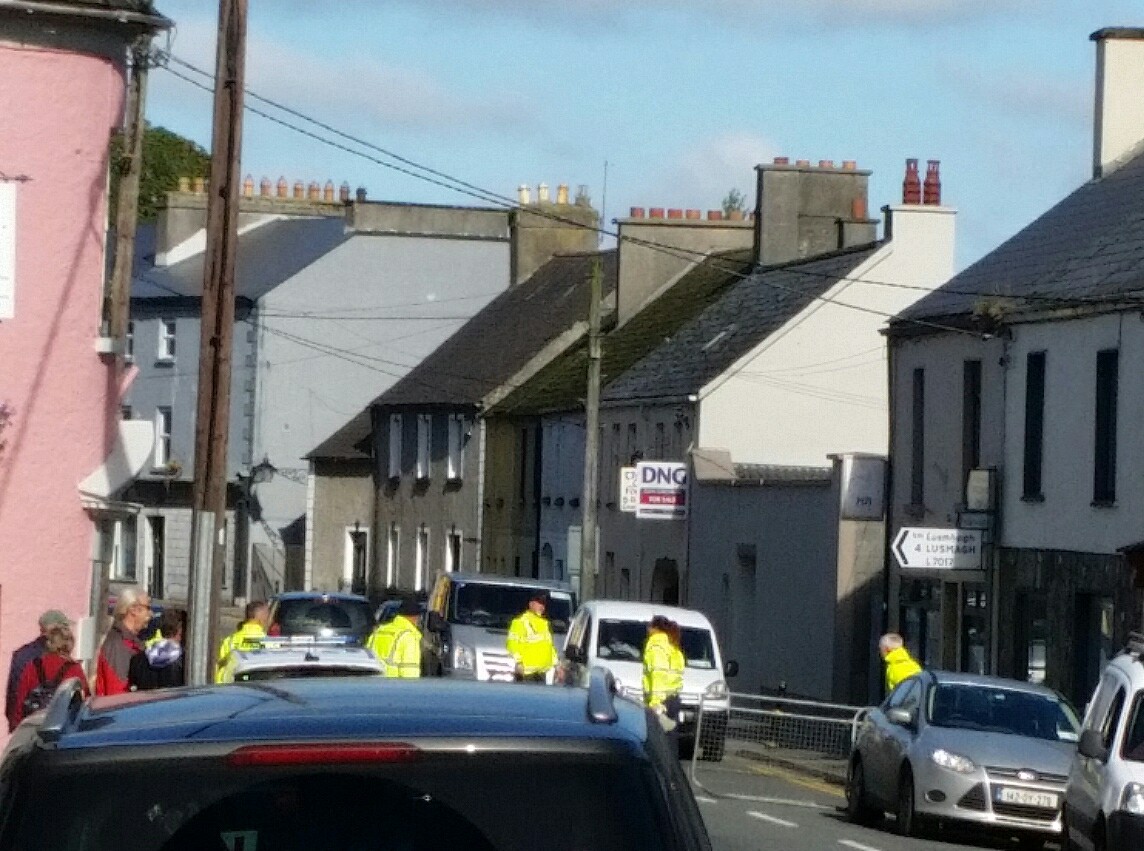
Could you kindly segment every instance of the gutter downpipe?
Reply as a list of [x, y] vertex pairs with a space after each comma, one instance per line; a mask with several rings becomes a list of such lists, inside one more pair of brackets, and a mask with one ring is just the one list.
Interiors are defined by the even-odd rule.
[[479, 412], [475, 415], [479, 423], [477, 494], [476, 553], [474, 569], [475, 573], [482, 573], [483, 544], [484, 530], [484, 502], [486, 467], [486, 421]]

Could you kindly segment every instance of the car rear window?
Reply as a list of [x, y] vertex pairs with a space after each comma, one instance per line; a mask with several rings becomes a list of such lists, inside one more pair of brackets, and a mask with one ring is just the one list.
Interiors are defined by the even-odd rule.
[[1046, 694], [965, 683], [940, 684], [929, 692], [926, 716], [931, 724], [942, 727], [1011, 734], [1052, 741], [1077, 742], [1079, 737], [1079, 723], [1071, 707], [1061, 699]]
[[[619, 661], [642, 662], [644, 646], [647, 640], [648, 623], [643, 621], [612, 619], [601, 619], [599, 627], [597, 649], [597, 658]], [[687, 667], [706, 670], [715, 669], [715, 656], [711, 633], [705, 629], [685, 627], [681, 629], [681, 643]]]
[[[530, 597], [538, 589], [534, 587], [467, 582], [457, 584], [454, 596], [450, 621], [457, 624], [502, 629], [508, 629], [512, 621], [527, 609]], [[567, 631], [573, 612], [573, 602], [570, 594], [553, 590], [549, 595], [545, 614], [554, 633], [563, 633]]]
[[285, 599], [278, 602], [274, 617], [274, 623], [281, 635], [318, 635], [330, 632], [345, 634], [367, 633], [373, 624], [369, 603], [365, 600], [313, 599]]
[[48, 848], [85, 851], [311, 851], [316, 848], [415, 851], [466, 849], [473, 851], [623, 851], [627, 849], [671, 847], [665, 798], [648, 762], [640, 760], [517, 755], [485, 759], [451, 758], [359, 770], [268, 768], [205, 767], [200, 761], [181, 760], [178, 765], [125, 761], [93, 771], [66, 772], [42, 778], [16, 803], [15, 835], [3, 836], [3, 847], [19, 851]]
[[235, 682], [247, 682], [291, 678], [344, 677], [365, 676], [379, 676], [382, 672], [378, 670], [330, 665], [300, 665], [298, 666], [284, 666], [243, 671], [235, 675]]

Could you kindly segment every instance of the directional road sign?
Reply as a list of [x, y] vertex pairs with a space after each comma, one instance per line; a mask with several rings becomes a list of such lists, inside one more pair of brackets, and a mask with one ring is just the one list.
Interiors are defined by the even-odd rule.
[[982, 568], [982, 531], [975, 529], [960, 529], [913, 527], [903, 527], [896, 536], [892, 545], [892, 551], [900, 567], [904, 569], [959, 569], [974, 570]]

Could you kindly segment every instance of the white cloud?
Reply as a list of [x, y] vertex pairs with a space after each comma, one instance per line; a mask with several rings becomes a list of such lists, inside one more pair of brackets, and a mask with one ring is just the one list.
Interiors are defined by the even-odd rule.
[[1091, 120], [1092, 98], [1090, 81], [1071, 78], [1055, 78], [1041, 71], [1021, 70], [1001, 70], [952, 62], [946, 62], [944, 68], [947, 78], [962, 89], [963, 96], [1012, 118], [1086, 124]]

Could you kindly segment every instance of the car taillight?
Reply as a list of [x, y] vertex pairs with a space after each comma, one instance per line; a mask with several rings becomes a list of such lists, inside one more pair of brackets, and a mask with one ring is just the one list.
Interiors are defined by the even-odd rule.
[[421, 752], [414, 746], [402, 743], [306, 743], [302, 744], [283, 744], [249, 745], [238, 748], [227, 757], [227, 762], [234, 767], [261, 767], [282, 766], [409, 762], [418, 758]]

